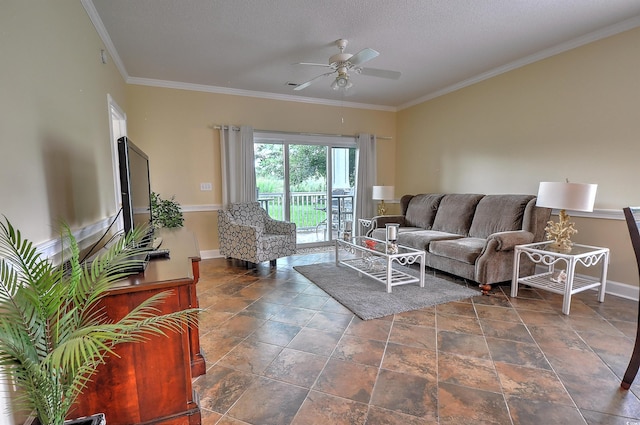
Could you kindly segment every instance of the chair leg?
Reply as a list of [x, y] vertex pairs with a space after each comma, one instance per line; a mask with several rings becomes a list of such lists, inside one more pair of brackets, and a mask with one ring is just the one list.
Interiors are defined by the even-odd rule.
[[[622, 381], [621, 386], [623, 389], [628, 390], [633, 382], [635, 378], [640, 367], [640, 328], [638, 328], [637, 331], [634, 347], [632, 355]], [[639, 326], [640, 324], [640, 317], [639, 319]]]

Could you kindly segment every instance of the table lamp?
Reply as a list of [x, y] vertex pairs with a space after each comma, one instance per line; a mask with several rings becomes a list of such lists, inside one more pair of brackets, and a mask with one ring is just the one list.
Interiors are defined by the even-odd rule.
[[385, 215], [386, 211], [385, 204], [384, 200], [389, 200], [394, 198], [394, 186], [373, 186], [372, 199], [381, 201], [378, 206], [378, 215]]
[[547, 239], [555, 241], [549, 246], [553, 249], [559, 252], [570, 252], [573, 243], [570, 239], [573, 234], [577, 233], [577, 229], [575, 229], [575, 223], [569, 221], [570, 217], [566, 212], [568, 210], [588, 212], [592, 213], [596, 194], [597, 184], [591, 184], [571, 183], [567, 182], [540, 182], [536, 205], [543, 207], [559, 209], [559, 222], [555, 223], [552, 221], [547, 222], [545, 229]]

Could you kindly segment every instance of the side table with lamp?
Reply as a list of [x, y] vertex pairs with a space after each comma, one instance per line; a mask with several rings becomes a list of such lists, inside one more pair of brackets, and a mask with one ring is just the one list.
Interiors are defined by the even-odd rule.
[[[545, 230], [548, 241], [544, 242], [515, 246], [514, 251], [514, 270], [511, 285], [511, 297], [517, 297], [519, 284], [523, 284], [563, 295], [563, 313], [569, 315], [571, 295], [592, 288], [599, 287], [598, 300], [604, 302], [607, 271], [609, 260], [609, 249], [591, 246], [574, 244], [570, 239], [577, 231], [565, 210], [589, 212], [593, 211], [597, 185], [562, 182], [540, 182], [536, 206], [559, 209], [559, 223], [549, 221]], [[519, 267], [522, 253], [526, 255], [530, 261], [547, 266], [546, 272], [524, 277], [519, 277]], [[575, 276], [575, 268], [578, 263], [588, 268], [600, 264], [602, 268], [599, 280]], [[557, 266], [562, 264], [566, 267], [562, 270]]]

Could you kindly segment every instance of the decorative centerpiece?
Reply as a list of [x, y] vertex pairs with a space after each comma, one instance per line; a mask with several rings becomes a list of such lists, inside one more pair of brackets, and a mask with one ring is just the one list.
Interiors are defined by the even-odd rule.
[[396, 254], [398, 251], [397, 239], [399, 224], [395, 223], [386, 223], [386, 235], [387, 249], [387, 253], [392, 254]]
[[369, 249], [375, 249], [377, 243], [375, 240], [369, 239], [365, 239], [363, 242], [364, 246], [365, 246]]
[[550, 280], [556, 283], [560, 283], [564, 284], [566, 283], [567, 275], [564, 269], [561, 270], [553, 272], [550, 278]]
[[570, 238], [579, 231], [575, 228], [575, 223], [569, 221], [569, 217], [565, 210], [559, 210], [559, 221], [556, 223], [552, 221], [548, 221], [547, 225], [544, 230], [547, 240], [551, 240], [554, 242], [550, 246], [551, 249], [558, 252], [570, 252], [573, 243]]
[[352, 237], [352, 221], [345, 221], [344, 226], [343, 235], [343, 240], [346, 241], [350, 241]]

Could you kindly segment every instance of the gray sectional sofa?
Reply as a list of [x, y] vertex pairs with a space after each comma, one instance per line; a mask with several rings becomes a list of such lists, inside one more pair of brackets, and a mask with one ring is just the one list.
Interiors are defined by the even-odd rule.
[[[385, 223], [399, 223], [398, 244], [426, 251], [426, 266], [474, 281], [483, 286], [511, 280], [513, 271], [514, 246], [544, 240], [545, 226], [550, 217], [551, 209], [536, 207], [536, 197], [532, 195], [503, 194], [495, 195], [467, 194], [421, 194], [417, 195], [406, 195], [401, 198], [401, 215], [375, 217], [368, 235], [376, 239], [385, 240]], [[521, 267], [521, 275], [533, 274], [534, 263], [526, 262]]]

